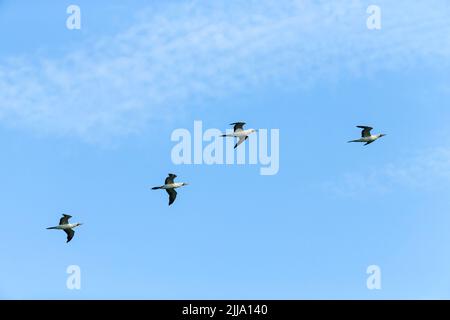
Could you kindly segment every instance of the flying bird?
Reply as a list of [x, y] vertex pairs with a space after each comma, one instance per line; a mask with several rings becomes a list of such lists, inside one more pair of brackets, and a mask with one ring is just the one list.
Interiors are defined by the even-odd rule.
[[361, 142], [366, 143], [363, 145], [367, 145], [386, 135], [387, 134], [377, 134], [373, 135], [372, 136], [371, 131], [373, 128], [368, 126], [357, 126], [357, 128], [359, 128], [363, 129], [362, 131], [361, 138], [359, 139], [348, 141], [349, 142]]
[[175, 189], [188, 185], [188, 183], [183, 182], [175, 183], [174, 180], [177, 176], [175, 174], [169, 173], [168, 177], [165, 180], [165, 184], [162, 186], [157, 187], [153, 187], [152, 190], [165, 189], [169, 196], [169, 206], [172, 205], [175, 200], [177, 196], [177, 193]]
[[63, 217], [61, 218], [58, 226], [52, 227], [47, 228], [47, 230], [54, 229], [59, 230], [63, 230], [67, 235], [67, 243], [71, 241], [75, 233], [76, 232], [72, 229], [79, 226], [83, 224], [81, 223], [75, 223], [71, 224], [69, 223], [69, 219], [73, 217], [72, 216], [64, 214], [63, 213]]
[[244, 125], [247, 123], [241, 122], [237, 122], [235, 123], [229, 124], [234, 126], [234, 132], [230, 134], [225, 134], [220, 136], [223, 137], [234, 137], [239, 138], [238, 142], [235, 144], [234, 149], [235, 149], [240, 145], [246, 140], [247, 140], [250, 134], [257, 132], [257, 130], [255, 129], [250, 129], [244, 130]]

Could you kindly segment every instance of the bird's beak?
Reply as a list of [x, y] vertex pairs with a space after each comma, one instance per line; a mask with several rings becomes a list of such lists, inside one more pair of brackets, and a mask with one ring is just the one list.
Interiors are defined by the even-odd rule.
[[190, 184], [188, 183], [184, 183], [185, 186]]

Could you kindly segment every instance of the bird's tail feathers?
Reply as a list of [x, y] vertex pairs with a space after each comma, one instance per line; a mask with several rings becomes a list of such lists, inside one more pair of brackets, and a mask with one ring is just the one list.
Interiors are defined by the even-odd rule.
[[47, 230], [56, 229], [58, 228], [55, 227], [50, 227], [46, 228]]
[[153, 187], [152, 190], [156, 190], [161, 189], [163, 188], [160, 186], [158, 187]]

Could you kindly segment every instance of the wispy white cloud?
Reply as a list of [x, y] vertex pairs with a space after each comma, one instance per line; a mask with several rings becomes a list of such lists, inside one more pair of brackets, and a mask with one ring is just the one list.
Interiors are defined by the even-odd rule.
[[450, 185], [450, 147], [439, 147], [423, 150], [415, 155], [403, 159], [403, 160], [377, 167], [368, 167], [367, 170], [358, 172], [352, 171], [323, 184], [322, 187], [328, 191], [331, 191], [334, 195], [350, 197], [356, 196], [360, 196], [362, 190], [370, 190], [371, 193], [376, 194], [388, 193], [399, 188], [406, 190], [432, 190], [439, 185], [446, 186]]
[[369, 31], [366, 27], [368, 1], [357, 0], [319, 1], [303, 0], [264, 1], [198, 1], [161, 5], [142, 12], [133, 25], [115, 36], [98, 38], [81, 45], [79, 49], [56, 58], [28, 55], [13, 60], [5, 58], [0, 63], [0, 123], [30, 128], [43, 132], [74, 135], [87, 140], [96, 140], [139, 132], [150, 125], [183, 111], [206, 98], [217, 97], [258, 87], [269, 82], [291, 87], [298, 87], [315, 81], [351, 75], [356, 76], [391, 68], [400, 69], [422, 62], [443, 66], [450, 56], [450, 26], [447, 21], [450, 6], [446, 0], [408, 1], [378, 1], [382, 9], [382, 31]]

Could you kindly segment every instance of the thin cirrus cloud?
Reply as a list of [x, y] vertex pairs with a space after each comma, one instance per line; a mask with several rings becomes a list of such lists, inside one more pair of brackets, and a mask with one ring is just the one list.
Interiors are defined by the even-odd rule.
[[389, 193], [400, 188], [404, 190], [434, 190], [439, 186], [446, 186], [450, 185], [450, 148], [446, 147], [435, 147], [426, 150], [422, 150], [414, 156], [407, 157], [402, 160], [387, 164], [380, 167], [374, 167], [369, 170], [358, 172], [349, 172], [335, 178], [334, 180], [325, 182], [321, 186], [324, 190], [331, 191], [332, 195], [347, 197], [360, 197], [361, 190], [369, 190], [374, 194], [384, 194]]
[[402, 69], [420, 61], [441, 66], [450, 55], [450, 37], [450, 26], [446, 20], [449, 5], [443, 0], [411, 1], [378, 1], [382, 11], [382, 31], [369, 31], [366, 26], [368, 2], [359, 0], [323, 1], [304, 0], [264, 1], [219, 1], [206, 4], [200, 1], [161, 5], [143, 11], [130, 28], [110, 37], [100, 37], [80, 45], [79, 49], [51, 58], [28, 54], [20, 58], [0, 60], [0, 124], [31, 129], [40, 132], [75, 136], [87, 141], [97, 141], [113, 137], [139, 133], [165, 119], [169, 119], [208, 99], [251, 90], [269, 83], [276, 83], [286, 87], [313, 86], [315, 82], [345, 76], [358, 76], [385, 69]]

